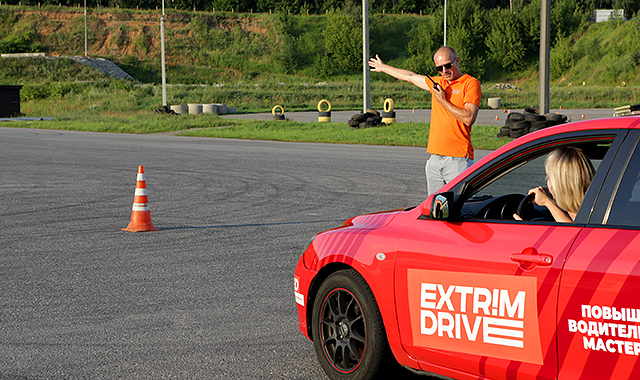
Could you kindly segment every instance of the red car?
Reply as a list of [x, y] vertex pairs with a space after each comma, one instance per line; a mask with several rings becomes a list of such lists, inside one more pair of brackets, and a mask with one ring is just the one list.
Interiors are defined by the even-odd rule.
[[[383, 378], [400, 366], [419, 373], [429, 373], [456, 379], [640, 379], [640, 160], [640, 117], [620, 117], [565, 124], [530, 133], [491, 153], [416, 207], [353, 217], [337, 228], [317, 234], [297, 263], [294, 281], [300, 331], [313, 341], [319, 361], [330, 379]], [[546, 183], [544, 161], [549, 152], [568, 145], [582, 149], [597, 170], [572, 224], [555, 222], [546, 209], [528, 203], [528, 190]], [[516, 222], [515, 212], [525, 220]]]

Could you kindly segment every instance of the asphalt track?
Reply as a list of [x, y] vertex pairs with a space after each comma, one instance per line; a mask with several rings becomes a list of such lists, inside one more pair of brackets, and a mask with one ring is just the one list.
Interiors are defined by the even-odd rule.
[[[312, 344], [299, 332], [293, 290], [293, 270], [309, 239], [317, 232], [339, 225], [343, 220], [359, 214], [415, 205], [425, 198], [424, 164], [426, 157], [424, 148], [277, 142], [185, 137], [166, 135], [137, 135], [8, 128], [0, 128], [0, 379], [306, 379], [326, 379], [316, 359]], [[161, 231], [136, 233], [121, 231], [130, 221], [138, 165], [144, 165], [152, 221]]]
[[[550, 113], [559, 113], [567, 116], [573, 121], [595, 119], [609, 117], [613, 116], [614, 110], [612, 109], [600, 108], [602, 109], [551, 109]], [[509, 112], [523, 112], [523, 109], [480, 109], [475, 125], [490, 126], [501, 126], [505, 125], [506, 118]], [[415, 122], [428, 122], [430, 119], [431, 109], [396, 109], [396, 123]], [[318, 120], [318, 112], [287, 112], [285, 108], [285, 118], [289, 120], [301, 122], [310, 122]], [[272, 113], [253, 113], [251, 114], [242, 114], [222, 115], [223, 118], [255, 119], [260, 120], [274, 120]], [[331, 111], [331, 122], [347, 122], [353, 115], [362, 112], [358, 110], [351, 111]]]
[[[415, 205], [425, 198], [424, 162], [428, 156], [423, 148], [233, 140], [156, 135], [137, 135], [8, 128], [0, 128], [0, 379], [148, 379], [171, 378], [234, 379], [326, 379], [314, 354], [312, 343], [299, 333], [293, 291], [293, 270], [305, 245], [315, 233], [336, 226], [353, 215]], [[120, 231], [129, 224], [138, 165], [144, 165], [152, 220], [161, 231], [138, 233]], [[427, 115], [425, 110], [398, 111], [399, 122]], [[290, 118], [306, 117], [311, 122], [318, 113], [291, 113]], [[335, 121], [346, 120], [355, 112], [335, 112]], [[481, 117], [489, 117], [496, 112], [482, 110]], [[477, 151], [478, 159], [489, 152]], [[405, 372], [398, 378], [410, 378]]]

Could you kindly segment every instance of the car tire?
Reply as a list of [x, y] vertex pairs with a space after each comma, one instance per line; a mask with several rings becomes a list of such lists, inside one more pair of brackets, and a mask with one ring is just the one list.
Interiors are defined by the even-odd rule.
[[366, 113], [362, 113], [360, 114], [352, 115], [351, 120], [357, 121], [359, 123], [365, 121], [370, 115]]
[[335, 272], [321, 284], [314, 302], [312, 312], [312, 336], [316, 353], [323, 369], [329, 378], [336, 380], [364, 380], [389, 378], [389, 374], [399, 368], [390, 350], [381, 316], [372, 292], [364, 279], [353, 269]]
[[528, 131], [528, 128], [523, 128], [519, 129], [510, 129], [510, 137], [513, 138], [518, 138], [525, 135]]
[[567, 122], [567, 116], [565, 115], [549, 113], [545, 115], [551, 126], [562, 124]]
[[372, 109], [368, 109], [367, 108], [366, 113], [369, 113], [375, 116], [376, 117], [380, 117], [380, 113], [376, 110]]
[[533, 122], [538, 121], [545, 121], [547, 120], [545, 116], [543, 115], [536, 114], [532, 113], [528, 113], [526, 114], [525, 115], [525, 121]]
[[540, 130], [548, 127], [551, 125], [549, 121], [533, 121], [530, 126], [529, 128], [529, 132], [532, 132]]
[[511, 113], [509, 113], [507, 117], [507, 122], [511, 122], [524, 121], [525, 119], [525, 115], [521, 113], [515, 112]]
[[530, 125], [530, 122], [524, 121], [516, 121], [518, 122], [513, 122], [509, 124], [510, 131], [511, 130], [517, 130], [528, 129]]
[[506, 126], [502, 126], [498, 134], [497, 133], [497, 137], [503, 137], [510, 136], [510, 127]]

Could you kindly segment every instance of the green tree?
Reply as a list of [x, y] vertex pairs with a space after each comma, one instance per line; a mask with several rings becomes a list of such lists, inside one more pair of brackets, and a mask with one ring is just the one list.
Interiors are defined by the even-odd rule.
[[576, 0], [555, 0], [551, 6], [551, 41], [559, 41], [558, 36], [567, 36], [577, 29], [586, 17], [586, 15], [580, 3]]
[[[452, 2], [448, 9], [447, 38], [447, 45], [455, 49], [460, 60], [460, 66], [461, 70], [474, 76], [480, 79], [484, 74], [484, 58], [486, 49], [484, 43], [486, 36], [486, 21], [485, 12], [475, 0], [459, 0], [461, 1]], [[443, 17], [439, 17], [436, 13], [436, 19], [443, 19]]]
[[331, 59], [335, 61], [339, 68], [346, 72], [353, 72], [361, 68], [362, 37], [362, 28], [360, 23], [354, 18], [337, 11], [333, 10], [328, 13], [326, 28], [323, 33], [325, 44], [326, 53]]
[[513, 13], [508, 10], [494, 10], [490, 18], [491, 20], [491, 29], [485, 41], [486, 45], [489, 50], [489, 56], [491, 60], [507, 71], [513, 71], [524, 67], [525, 46], [517, 17]]
[[425, 19], [424, 21], [413, 26], [409, 33], [408, 51], [410, 55], [407, 61], [407, 69], [418, 73], [427, 74], [431, 74], [435, 73], [433, 59], [434, 52], [442, 45], [443, 37], [443, 31], [440, 27], [436, 29], [436, 23], [431, 19]]

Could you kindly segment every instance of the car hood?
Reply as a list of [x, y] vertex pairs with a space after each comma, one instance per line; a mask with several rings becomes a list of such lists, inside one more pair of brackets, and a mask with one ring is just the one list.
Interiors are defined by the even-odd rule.
[[398, 209], [392, 210], [379, 212], [357, 216], [349, 219], [344, 222], [340, 228], [348, 227], [352, 228], [365, 229], [374, 229], [386, 226], [388, 224], [401, 212], [405, 211], [407, 209]]

